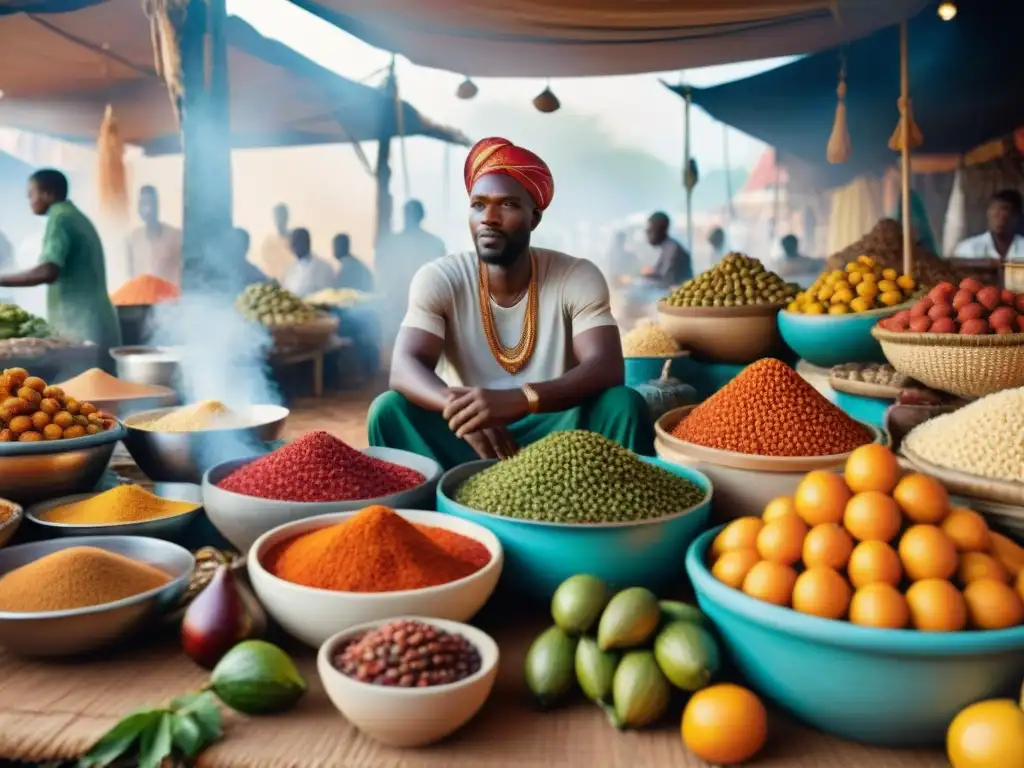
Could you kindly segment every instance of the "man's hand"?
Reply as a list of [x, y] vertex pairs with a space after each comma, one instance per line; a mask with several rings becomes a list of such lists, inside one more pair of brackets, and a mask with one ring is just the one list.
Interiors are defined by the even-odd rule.
[[464, 439], [474, 450], [481, 459], [506, 459], [515, 454], [518, 449], [510, 432], [504, 427], [496, 427], [467, 434]]
[[519, 389], [490, 389], [472, 388], [470, 389], [453, 389], [442, 414], [452, 431], [461, 439], [480, 430], [505, 426], [526, 416], [529, 411], [529, 403], [524, 393]]

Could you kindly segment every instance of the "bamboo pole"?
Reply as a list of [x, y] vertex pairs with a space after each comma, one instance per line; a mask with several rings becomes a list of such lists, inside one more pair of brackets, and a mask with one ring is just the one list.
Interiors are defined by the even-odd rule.
[[903, 244], [903, 273], [908, 275], [913, 274], [913, 246], [910, 193], [911, 188], [910, 109], [908, 26], [906, 19], [900, 25], [900, 77], [903, 112], [900, 123], [901, 131], [901, 197]]
[[[692, 157], [691, 150], [691, 111], [692, 97], [689, 87], [685, 93], [684, 108], [684, 179], [688, 177]], [[693, 249], [693, 230], [692, 201], [693, 183], [686, 183], [686, 190], [687, 249], [692, 259]]]

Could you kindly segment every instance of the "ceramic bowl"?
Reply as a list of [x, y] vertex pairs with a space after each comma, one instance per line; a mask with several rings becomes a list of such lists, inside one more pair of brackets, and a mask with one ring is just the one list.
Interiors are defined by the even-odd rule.
[[951, 720], [966, 706], [977, 701], [1006, 695], [1018, 699], [1024, 668], [1024, 626], [1006, 630], [939, 633], [869, 628], [811, 616], [756, 600], [715, 580], [705, 564], [705, 555], [719, 528], [703, 534], [688, 550], [685, 563], [702, 611], [713, 622], [738, 669], [754, 689], [815, 728], [851, 740], [890, 747], [931, 746], [941, 744]]
[[[324, 688], [333, 704], [346, 719], [371, 738], [390, 746], [406, 748], [424, 746], [448, 736], [466, 724], [481, 708], [492, 691], [497, 674], [499, 657], [498, 646], [492, 638], [478, 629], [458, 622], [415, 616], [402, 616], [366, 623], [336, 634], [323, 643], [318, 654], [317, 667]], [[360, 682], [338, 671], [330, 662], [336, 651], [347, 641], [363, 633], [395, 620], [416, 620], [435, 626], [450, 633], [463, 635], [478, 651], [481, 659], [481, 669], [469, 677], [452, 684], [420, 688], [387, 687]]]
[[552, 523], [515, 519], [476, 510], [454, 501], [457, 489], [471, 477], [493, 465], [495, 461], [475, 461], [453, 468], [443, 476], [437, 490], [437, 510], [488, 528], [500, 540], [506, 555], [506, 586], [538, 602], [546, 602], [565, 579], [579, 573], [589, 573], [601, 578], [614, 588], [645, 586], [655, 589], [676, 583], [684, 574], [681, 553], [706, 526], [711, 505], [712, 485], [707, 476], [694, 469], [672, 465], [653, 458], [643, 458], [648, 462], [693, 482], [706, 492], [705, 499], [689, 509], [660, 518], [629, 523], [584, 524]]
[[802, 358], [815, 365], [825, 367], [854, 362], [886, 362], [880, 343], [872, 337], [871, 330], [879, 321], [911, 306], [911, 303], [897, 306], [849, 315], [808, 315], [783, 310], [778, 313], [778, 328], [784, 342]]
[[404, 615], [417, 615], [465, 622], [478, 612], [492, 594], [501, 574], [504, 561], [502, 546], [494, 535], [479, 525], [453, 517], [432, 512], [398, 509], [399, 514], [410, 522], [446, 529], [481, 542], [491, 554], [490, 562], [475, 573], [454, 582], [424, 589], [374, 593], [360, 593], [315, 589], [291, 583], [275, 576], [263, 567], [263, 557], [277, 545], [298, 535], [340, 523], [354, 516], [356, 512], [328, 514], [282, 525], [260, 536], [248, 552], [247, 567], [253, 590], [268, 613], [284, 630], [311, 647], [318, 647], [333, 635], [361, 624]]
[[780, 306], [766, 305], [715, 308], [695, 307], [674, 307], [663, 301], [657, 304], [658, 322], [683, 348], [691, 351], [695, 357], [705, 361], [735, 364], [747, 364], [780, 351], [781, 343], [776, 321]]
[[24, 517], [24, 513], [22, 507], [5, 499], [0, 499], [0, 507], [7, 513], [6, 518], [0, 524], [0, 547], [5, 546], [17, 531]]
[[283, 524], [330, 513], [357, 511], [365, 507], [376, 505], [407, 509], [424, 509], [432, 506], [437, 482], [441, 475], [441, 467], [431, 459], [397, 449], [370, 447], [361, 451], [366, 455], [418, 471], [426, 477], [424, 483], [407, 491], [380, 498], [349, 501], [323, 502], [296, 502], [273, 500], [247, 496], [222, 489], [217, 485], [234, 471], [256, 459], [250, 458], [220, 464], [207, 472], [203, 479], [203, 498], [208, 517], [221, 534], [241, 552], [245, 553], [262, 534]]
[[186, 513], [158, 519], [124, 523], [90, 524], [86, 525], [54, 522], [47, 520], [47, 514], [54, 508], [87, 500], [99, 495], [99, 492], [61, 497], [37, 504], [26, 510], [26, 518], [46, 535], [59, 537], [78, 536], [145, 536], [173, 541], [179, 541], [195, 518], [202, 510], [201, 505]]
[[70, 610], [32, 613], [0, 612], [0, 646], [19, 654], [31, 656], [74, 656], [86, 654], [126, 640], [149, 626], [159, 617], [177, 608], [179, 599], [187, 587], [195, 562], [192, 554], [180, 546], [153, 538], [132, 536], [97, 536], [62, 538], [19, 545], [0, 550], [0, 576], [55, 552], [73, 547], [87, 546], [101, 548], [159, 568], [172, 578], [166, 585], [116, 602]]
[[673, 363], [678, 359], [689, 356], [689, 352], [680, 352], [672, 355], [661, 356], [625, 357], [625, 385], [632, 387], [658, 380], [662, 377], [666, 363], [670, 363], [669, 368], [670, 372]]

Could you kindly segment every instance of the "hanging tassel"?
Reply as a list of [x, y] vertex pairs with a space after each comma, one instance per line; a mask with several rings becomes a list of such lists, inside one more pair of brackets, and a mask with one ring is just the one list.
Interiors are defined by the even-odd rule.
[[157, 76], [164, 80], [179, 128], [181, 104], [184, 91], [178, 35], [171, 17], [171, 13], [182, 13], [188, 0], [143, 0], [143, 10], [150, 23], [150, 35], [154, 58], [154, 66]]
[[902, 152], [902, 128], [904, 119], [909, 120], [909, 135], [910, 149], [915, 149], [919, 147], [923, 144], [923, 136], [913, 117], [912, 106], [905, 102], [901, 96], [898, 100], [898, 107], [900, 114], [900, 119], [894, 131], [889, 140], [888, 145], [890, 149], [896, 152]]
[[833, 127], [827, 145], [826, 155], [828, 163], [835, 164], [842, 164], [847, 162], [850, 158], [852, 150], [847, 121], [847, 109], [845, 100], [847, 88], [845, 78], [845, 62], [840, 73], [839, 83], [837, 89], [837, 103]]
[[101, 126], [97, 145], [98, 159], [97, 179], [99, 204], [101, 213], [110, 220], [119, 223], [127, 223], [129, 216], [129, 208], [124, 155], [124, 147], [112, 106], [107, 105]]

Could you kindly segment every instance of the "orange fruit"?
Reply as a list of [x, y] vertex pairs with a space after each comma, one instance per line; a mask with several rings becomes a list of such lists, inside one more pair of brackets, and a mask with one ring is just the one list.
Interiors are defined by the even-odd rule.
[[976, 703], [962, 710], [954, 719], [947, 731], [946, 745], [947, 755], [952, 768], [992, 768], [1024, 765], [1024, 711], [1018, 703], [1010, 699], [997, 699]]
[[805, 538], [808, 532], [808, 528], [798, 516], [788, 515], [766, 524], [757, 536], [756, 545], [757, 550], [763, 559], [786, 565], [791, 565], [797, 562], [801, 557]]
[[909, 473], [900, 480], [893, 492], [893, 497], [906, 516], [914, 523], [939, 524], [950, 511], [950, 503], [948, 493], [943, 485], [935, 478], [919, 473]]
[[1024, 599], [1024, 570], [1018, 576], [1016, 583], [1016, 590], [1023, 601]]
[[777, 497], [768, 502], [763, 511], [762, 518], [766, 523], [789, 514], [796, 514], [796, 508], [792, 497], [786, 496]]
[[735, 589], [741, 589], [744, 581], [751, 568], [760, 561], [760, 557], [755, 549], [741, 549], [725, 552], [719, 557], [712, 568], [712, 575], [720, 581]]
[[742, 591], [748, 595], [757, 599], [780, 606], [788, 606], [790, 602], [797, 575], [793, 568], [779, 563], [767, 561], [761, 561], [754, 565], [747, 574], [742, 585]]
[[829, 471], [817, 470], [809, 473], [801, 480], [794, 494], [794, 505], [799, 516], [810, 526], [828, 522], [837, 523], [841, 522], [846, 504], [851, 494], [842, 477]]
[[896, 457], [890, 449], [878, 444], [869, 444], [857, 448], [848, 457], [844, 471], [846, 485], [855, 493], [874, 491], [889, 495], [896, 486], [900, 476], [900, 467]]
[[1006, 536], [990, 530], [991, 553], [1007, 570], [1012, 576], [1017, 577], [1024, 569], [1024, 548]]
[[940, 579], [926, 579], [914, 583], [907, 591], [905, 597], [909, 608], [911, 623], [914, 628], [923, 631], [946, 632], [963, 630], [967, 623], [967, 607], [963, 596], [950, 582]]
[[993, 579], [1006, 583], [1010, 580], [1009, 574], [999, 561], [990, 555], [979, 552], [965, 552], [960, 555], [958, 570], [958, 578], [961, 584], [966, 585], [981, 579]]
[[954, 543], [959, 552], [983, 552], [988, 551], [990, 544], [989, 528], [984, 518], [978, 513], [967, 508], [955, 507], [942, 522], [941, 528]]
[[802, 560], [805, 567], [823, 566], [839, 570], [845, 569], [853, 548], [853, 541], [845, 529], [835, 523], [826, 523], [814, 527], [808, 533], [804, 540], [802, 552]]
[[727, 525], [715, 538], [711, 546], [711, 553], [712, 559], [716, 559], [725, 552], [742, 549], [754, 549], [758, 535], [765, 523], [758, 517], [748, 516], [736, 519]]
[[899, 556], [889, 544], [881, 541], [872, 540], [859, 543], [852, 552], [847, 565], [847, 574], [853, 587], [859, 589], [874, 583], [882, 583], [895, 587], [900, 583], [903, 573]]
[[799, 612], [830, 619], [840, 619], [845, 615], [849, 605], [852, 591], [845, 579], [834, 570], [823, 566], [817, 566], [808, 569], [799, 575], [794, 585], [792, 596], [792, 607]]
[[849, 606], [849, 622], [868, 627], [891, 629], [901, 629], [906, 627], [909, 621], [909, 608], [903, 595], [892, 585], [880, 582], [875, 582], [860, 588], [854, 593]]
[[767, 739], [768, 722], [766, 709], [758, 697], [749, 690], [733, 684], [717, 684], [694, 693], [689, 700], [682, 715], [681, 732], [683, 743], [697, 756], [708, 763], [721, 766], [737, 765], [749, 761], [762, 749]]
[[847, 530], [859, 541], [867, 541], [874, 540], [886, 542], [891, 541], [899, 532], [902, 522], [900, 510], [895, 501], [886, 494], [876, 491], [867, 491], [856, 494], [848, 502], [844, 510], [843, 523]]
[[911, 581], [926, 579], [951, 579], [957, 570], [958, 560], [955, 546], [952, 541], [939, 527], [932, 525], [914, 525], [905, 531], [899, 542], [898, 551], [905, 573]]
[[963, 592], [963, 597], [966, 602], [969, 621], [972, 627], [984, 630], [1004, 629], [1017, 626], [1024, 622], [1024, 602], [1014, 589], [1005, 583], [994, 579], [980, 579], [967, 585]]

